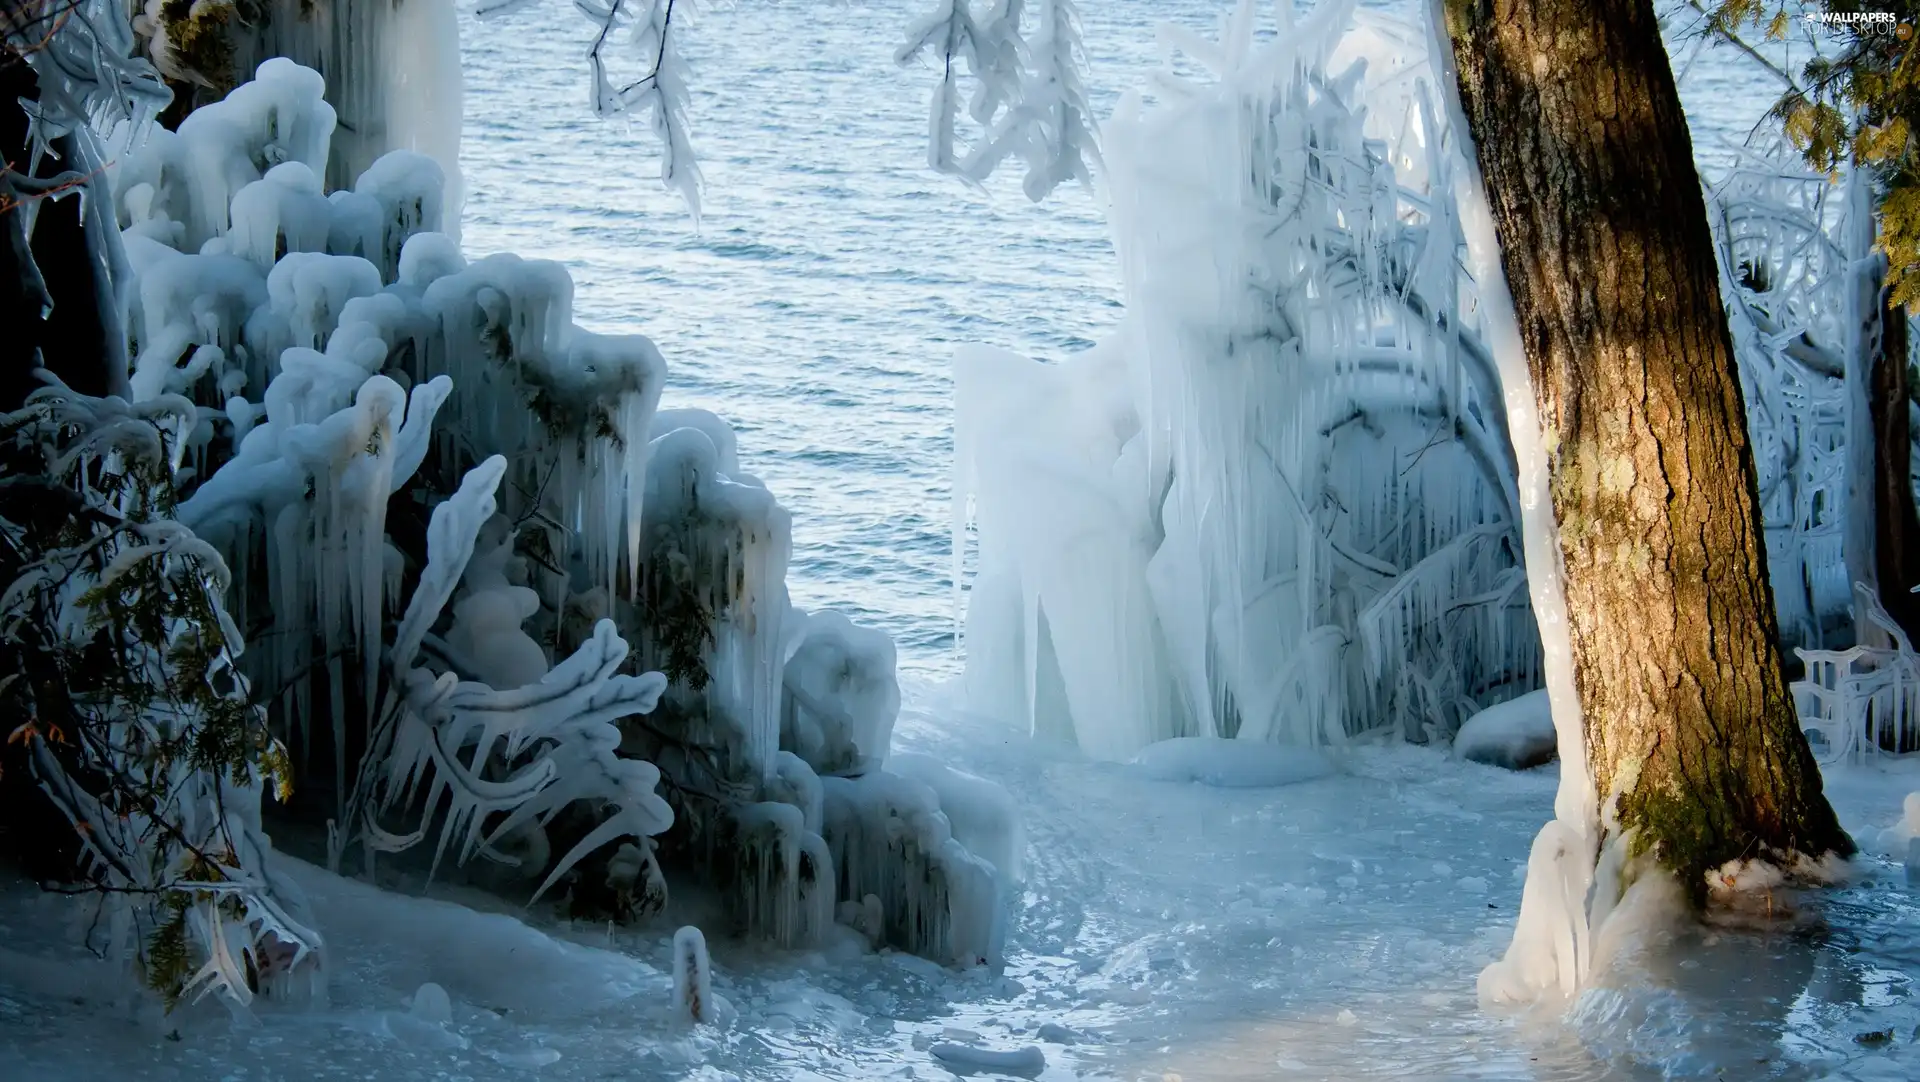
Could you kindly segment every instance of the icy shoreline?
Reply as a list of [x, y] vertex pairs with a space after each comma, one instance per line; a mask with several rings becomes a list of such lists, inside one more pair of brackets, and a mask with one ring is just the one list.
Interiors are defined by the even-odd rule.
[[[434, 930], [339, 919], [357, 905], [449, 921], [438, 903], [386, 896], [376, 903], [355, 883], [311, 888], [341, 963], [327, 1012], [265, 1013], [259, 1028], [233, 1028], [216, 1008], [186, 1018], [176, 1043], [155, 1027], [115, 1023], [103, 1003], [70, 1004], [87, 971], [59, 968], [67, 985], [47, 987], [18, 964], [23, 956], [52, 957], [49, 944], [13, 937], [0, 964], [0, 1077], [76, 1079], [539, 1078], [845, 1079], [950, 1077], [930, 1051], [937, 1043], [1044, 1052], [1042, 1079], [1238, 1078], [1614, 1078], [1666, 1071], [1677, 1077], [1743, 1076], [1764, 1055], [1764, 1078], [1905, 1078], [1920, 1064], [1914, 984], [1920, 977], [1920, 900], [1892, 862], [1864, 857], [1858, 881], [1806, 904], [1807, 925], [1682, 931], [1668, 957], [1603, 982], [1574, 1005], [1570, 1024], [1489, 1016], [1475, 1002], [1473, 978], [1510, 935], [1527, 841], [1552, 803], [1554, 768], [1516, 774], [1408, 746], [1353, 748], [1340, 777], [1263, 790], [1149, 781], [947, 709], [945, 689], [918, 688], [900, 722], [900, 744], [1009, 786], [1029, 828], [1027, 887], [1012, 916], [1006, 974], [954, 973], [917, 959], [839, 941], [820, 952], [788, 952], [714, 938], [715, 990], [739, 1011], [731, 1026], [683, 1028], [668, 1018], [671, 926], [629, 931], [513, 926], [506, 917], [469, 914]], [[1920, 761], [1830, 770], [1829, 787], [1848, 827], [1866, 838], [1898, 819], [1904, 794], [1920, 786]], [[0, 930], [34, 927], [32, 914], [61, 900], [13, 889], [0, 896]], [[446, 988], [453, 1021], [441, 1027], [409, 1010], [419, 985], [431, 979]], [[489, 932], [465, 957], [442, 957], [460, 926]]]

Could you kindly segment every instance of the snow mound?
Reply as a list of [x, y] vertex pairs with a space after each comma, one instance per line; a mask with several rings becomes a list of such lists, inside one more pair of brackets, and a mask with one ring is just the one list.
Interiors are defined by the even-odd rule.
[[1238, 788], [1276, 787], [1328, 777], [1335, 773], [1334, 765], [1320, 752], [1310, 748], [1208, 737], [1183, 737], [1158, 742], [1145, 748], [1129, 764], [1135, 771], [1155, 781], [1194, 782], [1217, 787]]
[[1516, 770], [1525, 770], [1552, 761], [1557, 755], [1557, 742], [1547, 690], [1541, 689], [1484, 709], [1472, 716], [1460, 729], [1454, 740], [1454, 751], [1460, 759]]

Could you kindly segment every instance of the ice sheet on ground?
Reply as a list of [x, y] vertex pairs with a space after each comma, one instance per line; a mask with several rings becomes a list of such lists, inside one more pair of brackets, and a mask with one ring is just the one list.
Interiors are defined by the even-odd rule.
[[1142, 750], [1129, 765], [1138, 775], [1158, 781], [1195, 782], [1211, 786], [1233, 788], [1284, 786], [1334, 775], [1334, 765], [1324, 754], [1312, 748], [1210, 737], [1183, 737], [1157, 742]]

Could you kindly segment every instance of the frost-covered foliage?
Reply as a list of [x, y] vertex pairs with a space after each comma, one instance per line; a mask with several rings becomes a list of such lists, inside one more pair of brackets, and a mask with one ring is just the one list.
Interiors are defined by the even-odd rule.
[[238, 667], [244, 640], [222, 604], [231, 576], [219, 552], [172, 517], [182, 440], [193, 421], [192, 404], [170, 395], [131, 405], [119, 398], [93, 399], [49, 386], [0, 422], [0, 455], [7, 467], [0, 502], [0, 670], [0, 706], [9, 718], [7, 744], [22, 744], [32, 778], [72, 826], [81, 846], [76, 878], [100, 895], [92, 946], [110, 959], [132, 963], [168, 1004], [214, 992], [238, 1010], [261, 992], [285, 992], [318, 974], [320, 944], [299, 891], [272, 870], [260, 817], [263, 792], [288, 796], [291, 767]]
[[1853, 638], [1851, 579], [1847, 570], [1850, 418], [1849, 361], [1861, 344], [1849, 306], [1850, 257], [1845, 249], [1847, 209], [1829, 178], [1803, 173], [1785, 145], [1774, 140], [1743, 149], [1732, 168], [1710, 189], [1708, 202], [1756, 464], [1767, 543], [1768, 564], [1782, 633], [1788, 642], [1817, 647]]
[[[313, 71], [273, 59], [246, 85], [128, 157], [114, 195], [138, 278], [129, 309], [137, 398], [192, 403], [180, 453], [188, 468], [177, 518], [209, 539], [234, 569], [230, 603], [240, 626], [262, 646], [248, 655], [250, 676], [287, 732], [304, 789], [329, 818], [331, 860], [431, 848], [428, 875], [479, 861], [526, 881], [533, 897], [563, 892], [573, 912], [598, 918], [647, 916], [663, 908], [669, 874], [689, 874], [724, 890], [742, 927], [790, 946], [818, 943], [837, 914], [838, 867], [853, 860], [880, 868], [855, 885], [903, 918], [889, 942], [946, 960], [988, 960], [1001, 897], [995, 872], [952, 842], [937, 800], [919, 800], [919, 829], [950, 875], [936, 876], [858, 821], [881, 814], [882, 796], [827, 802], [820, 774], [880, 769], [899, 702], [891, 642], [832, 614], [803, 614], [787, 599], [790, 517], [764, 485], [741, 472], [732, 428], [703, 410], [659, 410], [666, 365], [649, 339], [589, 333], [572, 323], [572, 279], [559, 264], [500, 254], [470, 263], [438, 228], [447, 208], [436, 163], [403, 150], [383, 156], [344, 189], [323, 193], [333, 112]], [[974, 834], [1004, 849], [1007, 826]]]
[[1437, 132], [1416, 34], [1371, 19], [1342, 36], [1352, 5], [1334, 4], [1256, 47], [1252, 6], [1243, 5], [1215, 44], [1169, 30], [1170, 43], [1210, 69], [1212, 82], [1162, 81], [1157, 104], [1125, 101], [1109, 126], [1111, 222], [1126, 284], [1127, 317], [1116, 337], [1057, 366], [974, 348], [957, 358], [956, 558], [970, 517], [980, 542], [967, 619], [968, 690], [978, 706], [1062, 731], [1096, 754], [1123, 759], [1151, 742], [1185, 735], [1328, 744], [1387, 723], [1415, 739], [1448, 734], [1480, 707], [1538, 686], [1538, 651], [1519, 558], [1512, 463], [1497, 377], [1476, 332], [1472, 285], [1458, 270], [1458, 233], [1435, 160]]
[[[940, 71], [930, 106], [929, 163], [932, 168], [980, 184], [1005, 160], [1016, 157], [1027, 165], [1023, 189], [1037, 203], [1063, 183], [1076, 180], [1091, 186], [1094, 170], [1102, 168], [1096, 127], [1087, 98], [1079, 17], [1074, 0], [1038, 0], [1030, 7], [1026, 0], [992, 0], [982, 11], [970, 0], [939, 0], [912, 25], [895, 58], [903, 65], [925, 55]], [[979, 131], [973, 146], [963, 154], [956, 146], [962, 103], [962, 65], [973, 87], [963, 107]]]

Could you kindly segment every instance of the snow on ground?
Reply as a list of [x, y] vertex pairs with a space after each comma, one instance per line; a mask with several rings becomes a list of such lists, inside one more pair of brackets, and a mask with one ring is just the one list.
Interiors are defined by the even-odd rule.
[[[1475, 1002], [1474, 977], [1506, 945], [1530, 838], [1551, 811], [1554, 767], [1518, 774], [1407, 746], [1353, 748], [1327, 756], [1337, 773], [1277, 787], [1227, 788], [1145, 778], [1138, 767], [1093, 763], [940, 706], [944, 691], [921, 688], [899, 726], [899, 744], [1008, 786], [1027, 822], [1026, 880], [1015, 906], [1005, 974], [955, 974], [909, 956], [868, 954], [850, 943], [796, 955], [712, 938], [715, 990], [738, 1014], [723, 1025], [689, 1028], [670, 1017], [671, 926], [632, 931], [524, 925], [507, 917], [383, 893], [298, 866], [335, 959], [328, 1007], [270, 1007], [248, 1028], [205, 1006], [164, 1025], [114, 1007], [112, 975], [48, 935], [65, 900], [13, 888], [0, 897], [0, 1080], [604, 1079], [783, 1080], [980, 1077], [1067, 1080], [1407, 1079], [1920, 1078], [1920, 896], [1896, 862], [1870, 855], [1851, 885], [1804, 900], [1780, 896], [1778, 919], [1687, 930], [1626, 964], [1557, 1019], [1490, 1016]], [[1828, 784], [1845, 823], [1865, 842], [1900, 819], [1903, 796], [1920, 788], [1920, 761], [1832, 770]]]

